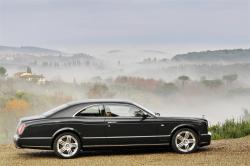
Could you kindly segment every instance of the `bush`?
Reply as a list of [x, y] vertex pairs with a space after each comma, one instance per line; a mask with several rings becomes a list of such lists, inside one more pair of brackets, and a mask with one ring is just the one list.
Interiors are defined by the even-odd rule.
[[212, 139], [216, 139], [215, 140], [219, 139], [236, 138], [242, 137], [250, 134], [250, 121], [248, 120], [241, 120], [237, 121], [233, 119], [229, 120], [226, 120], [225, 123], [221, 124], [217, 124], [210, 127], [209, 126], [209, 131], [213, 132], [212, 133]]
[[21, 99], [14, 99], [7, 101], [7, 102], [4, 109], [6, 111], [16, 111], [20, 113], [21, 113], [28, 110], [30, 108], [30, 104], [26, 101]]

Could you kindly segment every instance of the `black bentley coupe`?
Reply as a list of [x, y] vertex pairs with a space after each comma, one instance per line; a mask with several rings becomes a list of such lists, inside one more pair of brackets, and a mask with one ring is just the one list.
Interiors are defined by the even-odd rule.
[[54, 150], [59, 157], [66, 158], [71, 158], [76, 156], [81, 149], [105, 147], [125, 147], [132, 146], [136, 147], [141, 146], [158, 146], [171, 145], [174, 151], [181, 153], [189, 153], [193, 152], [199, 147], [209, 145], [211, 140], [211, 135], [208, 131], [208, 123], [206, 119], [192, 118], [160, 117], [159, 113], [154, 113], [137, 104], [128, 101], [108, 100], [93, 100], [91, 101], [73, 102], [62, 105], [44, 113], [44, 114], [37, 116], [22, 118], [17, 127], [17, 132], [14, 137], [14, 141], [17, 148], [26, 148], [49, 149]]

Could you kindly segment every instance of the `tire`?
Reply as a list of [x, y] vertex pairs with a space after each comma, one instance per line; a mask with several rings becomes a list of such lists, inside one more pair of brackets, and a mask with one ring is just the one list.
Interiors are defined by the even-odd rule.
[[191, 129], [187, 128], [183, 128], [175, 132], [172, 138], [171, 143], [173, 150], [178, 153], [185, 154], [191, 153], [197, 150], [198, 146], [198, 137], [196, 133]]
[[60, 134], [55, 138], [55, 139], [53, 143], [53, 149], [56, 155], [60, 157], [60, 158], [64, 158], [67, 159], [76, 157], [78, 155], [81, 148], [81, 142], [78, 136], [75, 134], [71, 132], [65, 132]]

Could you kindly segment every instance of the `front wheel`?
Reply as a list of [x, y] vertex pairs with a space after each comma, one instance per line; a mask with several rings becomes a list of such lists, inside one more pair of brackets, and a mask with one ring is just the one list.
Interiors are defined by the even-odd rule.
[[184, 154], [188, 153], [192, 153], [193, 152], [197, 149], [198, 145], [198, 141], [197, 134], [191, 129], [187, 128], [183, 128], [175, 132], [175, 133], [172, 138], [172, 142], [171, 142], [173, 150], [179, 153], [184, 153]]
[[69, 132], [64, 132], [66, 133], [59, 134], [56, 138], [53, 145], [53, 148], [57, 156], [61, 157], [62, 158], [72, 158], [78, 155], [79, 152], [81, 147], [81, 143], [77, 135], [74, 134]]

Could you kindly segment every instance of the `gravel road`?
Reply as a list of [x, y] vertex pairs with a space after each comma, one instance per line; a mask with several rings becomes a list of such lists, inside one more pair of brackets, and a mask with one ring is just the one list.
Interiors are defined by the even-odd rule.
[[50, 165], [55, 166], [66, 165], [70, 166], [77, 165], [81, 166], [88, 165], [94, 166], [97, 165], [106, 166], [127, 165], [131, 166], [136, 165], [153, 165], [157, 166], [164, 165], [172, 165], [170, 166], [179, 165], [212, 165], [221, 166], [219, 165], [228, 166], [241, 166], [250, 165], [250, 136], [237, 139], [220, 140], [218, 141], [212, 141], [212, 143], [209, 147], [202, 148], [197, 152], [191, 154], [183, 155], [174, 153], [170, 148], [157, 148], [141, 149], [105, 150], [82, 152], [77, 158], [73, 159], [58, 159], [52, 151], [31, 150], [25, 149], [17, 149], [12, 145], [1, 145], [0, 154], [0, 166], [13, 166], [20, 165], [29, 166], [33, 165], [42, 166], [46, 166]]

